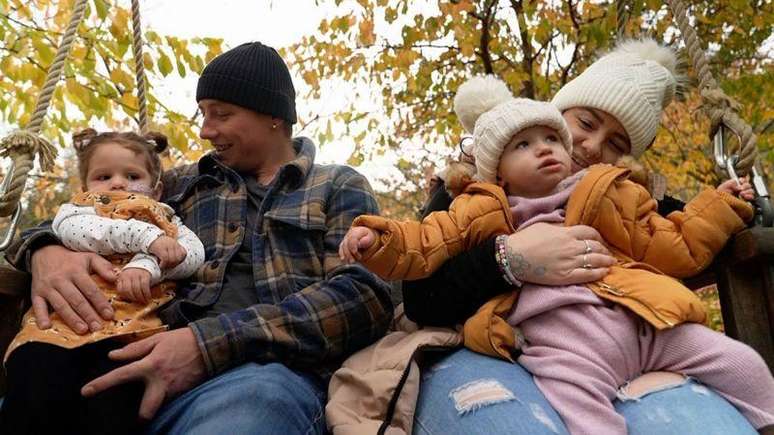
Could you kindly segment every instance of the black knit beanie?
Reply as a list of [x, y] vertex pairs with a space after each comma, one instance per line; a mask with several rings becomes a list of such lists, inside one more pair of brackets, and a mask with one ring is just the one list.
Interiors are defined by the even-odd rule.
[[196, 97], [197, 103], [203, 99], [214, 99], [237, 105], [257, 112], [286, 120], [293, 124], [297, 122], [295, 106], [295, 92], [288, 68], [284, 61], [274, 49], [258, 42], [243, 44], [217, 56], [205, 67], [198, 82]]

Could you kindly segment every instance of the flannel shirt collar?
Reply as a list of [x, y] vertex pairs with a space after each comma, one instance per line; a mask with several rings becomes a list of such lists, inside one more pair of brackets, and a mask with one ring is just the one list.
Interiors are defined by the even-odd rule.
[[[303, 137], [293, 138], [293, 146], [296, 152], [296, 158], [284, 165], [280, 170], [278, 174], [278, 179], [280, 184], [286, 184], [290, 189], [295, 189], [301, 186], [309, 174], [313, 166], [316, 153], [315, 147], [313, 143], [309, 138]], [[233, 183], [239, 183], [239, 177], [237, 173], [230, 168], [221, 163], [217, 158], [214, 152], [210, 152], [201, 158], [198, 163], [199, 175], [211, 175], [217, 178], [223, 177]]]

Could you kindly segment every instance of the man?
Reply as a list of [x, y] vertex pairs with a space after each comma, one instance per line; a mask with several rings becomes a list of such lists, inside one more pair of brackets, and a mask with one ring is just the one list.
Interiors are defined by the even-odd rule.
[[[81, 393], [89, 397], [118, 384], [140, 381], [146, 383], [139, 416], [150, 421], [150, 432], [171, 433], [244, 433], [323, 433], [327, 378], [345, 356], [382, 336], [393, 314], [387, 285], [358, 265], [342, 264], [337, 253], [338, 245], [356, 215], [378, 213], [376, 202], [365, 178], [348, 167], [314, 165], [314, 145], [306, 138], [291, 138], [292, 124], [296, 122], [295, 93], [287, 66], [274, 49], [256, 42], [243, 44], [213, 59], [204, 69], [195, 95], [204, 118], [200, 135], [213, 144], [215, 151], [202, 157], [198, 163], [169, 171], [164, 177], [165, 199], [204, 243], [207, 261], [189, 282], [181, 284], [176, 299], [160, 312], [171, 329], [112, 352], [109, 356], [127, 364], [85, 385]], [[48, 327], [48, 305], [80, 334], [101, 328], [101, 319], [110, 319], [113, 312], [88, 275], [93, 272], [114, 280], [109, 263], [97, 255], [67, 251], [47, 230], [34, 230], [9, 255], [9, 262], [32, 273], [32, 304], [39, 326]]]

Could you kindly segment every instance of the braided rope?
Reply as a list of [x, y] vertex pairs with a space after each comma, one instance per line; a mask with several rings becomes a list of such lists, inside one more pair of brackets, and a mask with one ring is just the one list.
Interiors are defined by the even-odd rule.
[[31, 120], [24, 130], [15, 132], [2, 140], [2, 155], [11, 157], [13, 161], [13, 171], [5, 176], [12, 177], [7, 189], [0, 200], [0, 217], [10, 216], [18, 206], [29, 173], [33, 167], [33, 161], [36, 154], [40, 153], [42, 170], [51, 170], [56, 153], [56, 149], [40, 136], [41, 126], [71, 47], [78, 27], [84, 16], [88, 0], [77, 0], [72, 16], [56, 54], [55, 58], [49, 69], [45, 84], [38, 98]]
[[140, 16], [139, 0], [132, 0], [133, 47], [135, 66], [136, 82], [138, 94], [139, 110], [139, 124], [141, 133], [147, 133], [149, 129], [147, 111], [146, 86], [142, 47], [143, 43]]
[[680, 30], [691, 58], [693, 67], [699, 77], [700, 83], [699, 87], [701, 95], [705, 102], [705, 109], [711, 121], [710, 138], [711, 140], [721, 126], [726, 126], [738, 136], [740, 141], [739, 157], [735, 165], [736, 172], [743, 176], [749, 174], [757, 158], [756, 136], [752, 128], [736, 114], [740, 105], [723, 92], [711, 72], [700, 41], [694, 29], [690, 24], [688, 19], [687, 8], [682, 0], [665, 0], [672, 11], [674, 19]]
[[629, 0], [616, 0], [616, 8], [617, 30], [616, 34], [619, 41], [625, 36], [626, 32], [626, 26], [628, 22], [630, 17], [630, 13], [628, 9]]

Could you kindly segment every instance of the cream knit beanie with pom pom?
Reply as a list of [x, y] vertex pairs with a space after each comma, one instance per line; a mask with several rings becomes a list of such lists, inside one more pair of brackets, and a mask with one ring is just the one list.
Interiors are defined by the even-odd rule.
[[473, 135], [472, 153], [475, 158], [476, 172], [475, 178], [481, 181], [496, 183], [497, 171], [501, 155], [505, 147], [517, 133], [527, 128], [535, 126], [544, 126], [554, 129], [568, 152], [572, 151], [572, 143], [569, 130], [560, 112], [550, 103], [521, 98], [514, 98], [504, 83], [492, 75], [473, 77], [460, 86], [454, 100], [454, 110], [466, 130]]
[[561, 111], [576, 107], [590, 107], [604, 111], [615, 117], [622, 125], [628, 134], [631, 144], [631, 155], [636, 158], [640, 156], [652, 143], [656, 135], [663, 109], [673, 98], [682, 79], [677, 72], [677, 57], [672, 49], [659, 45], [654, 39], [627, 40], [617, 46], [613, 51], [596, 61], [577, 77], [562, 87], [555, 96], [552, 102]]

